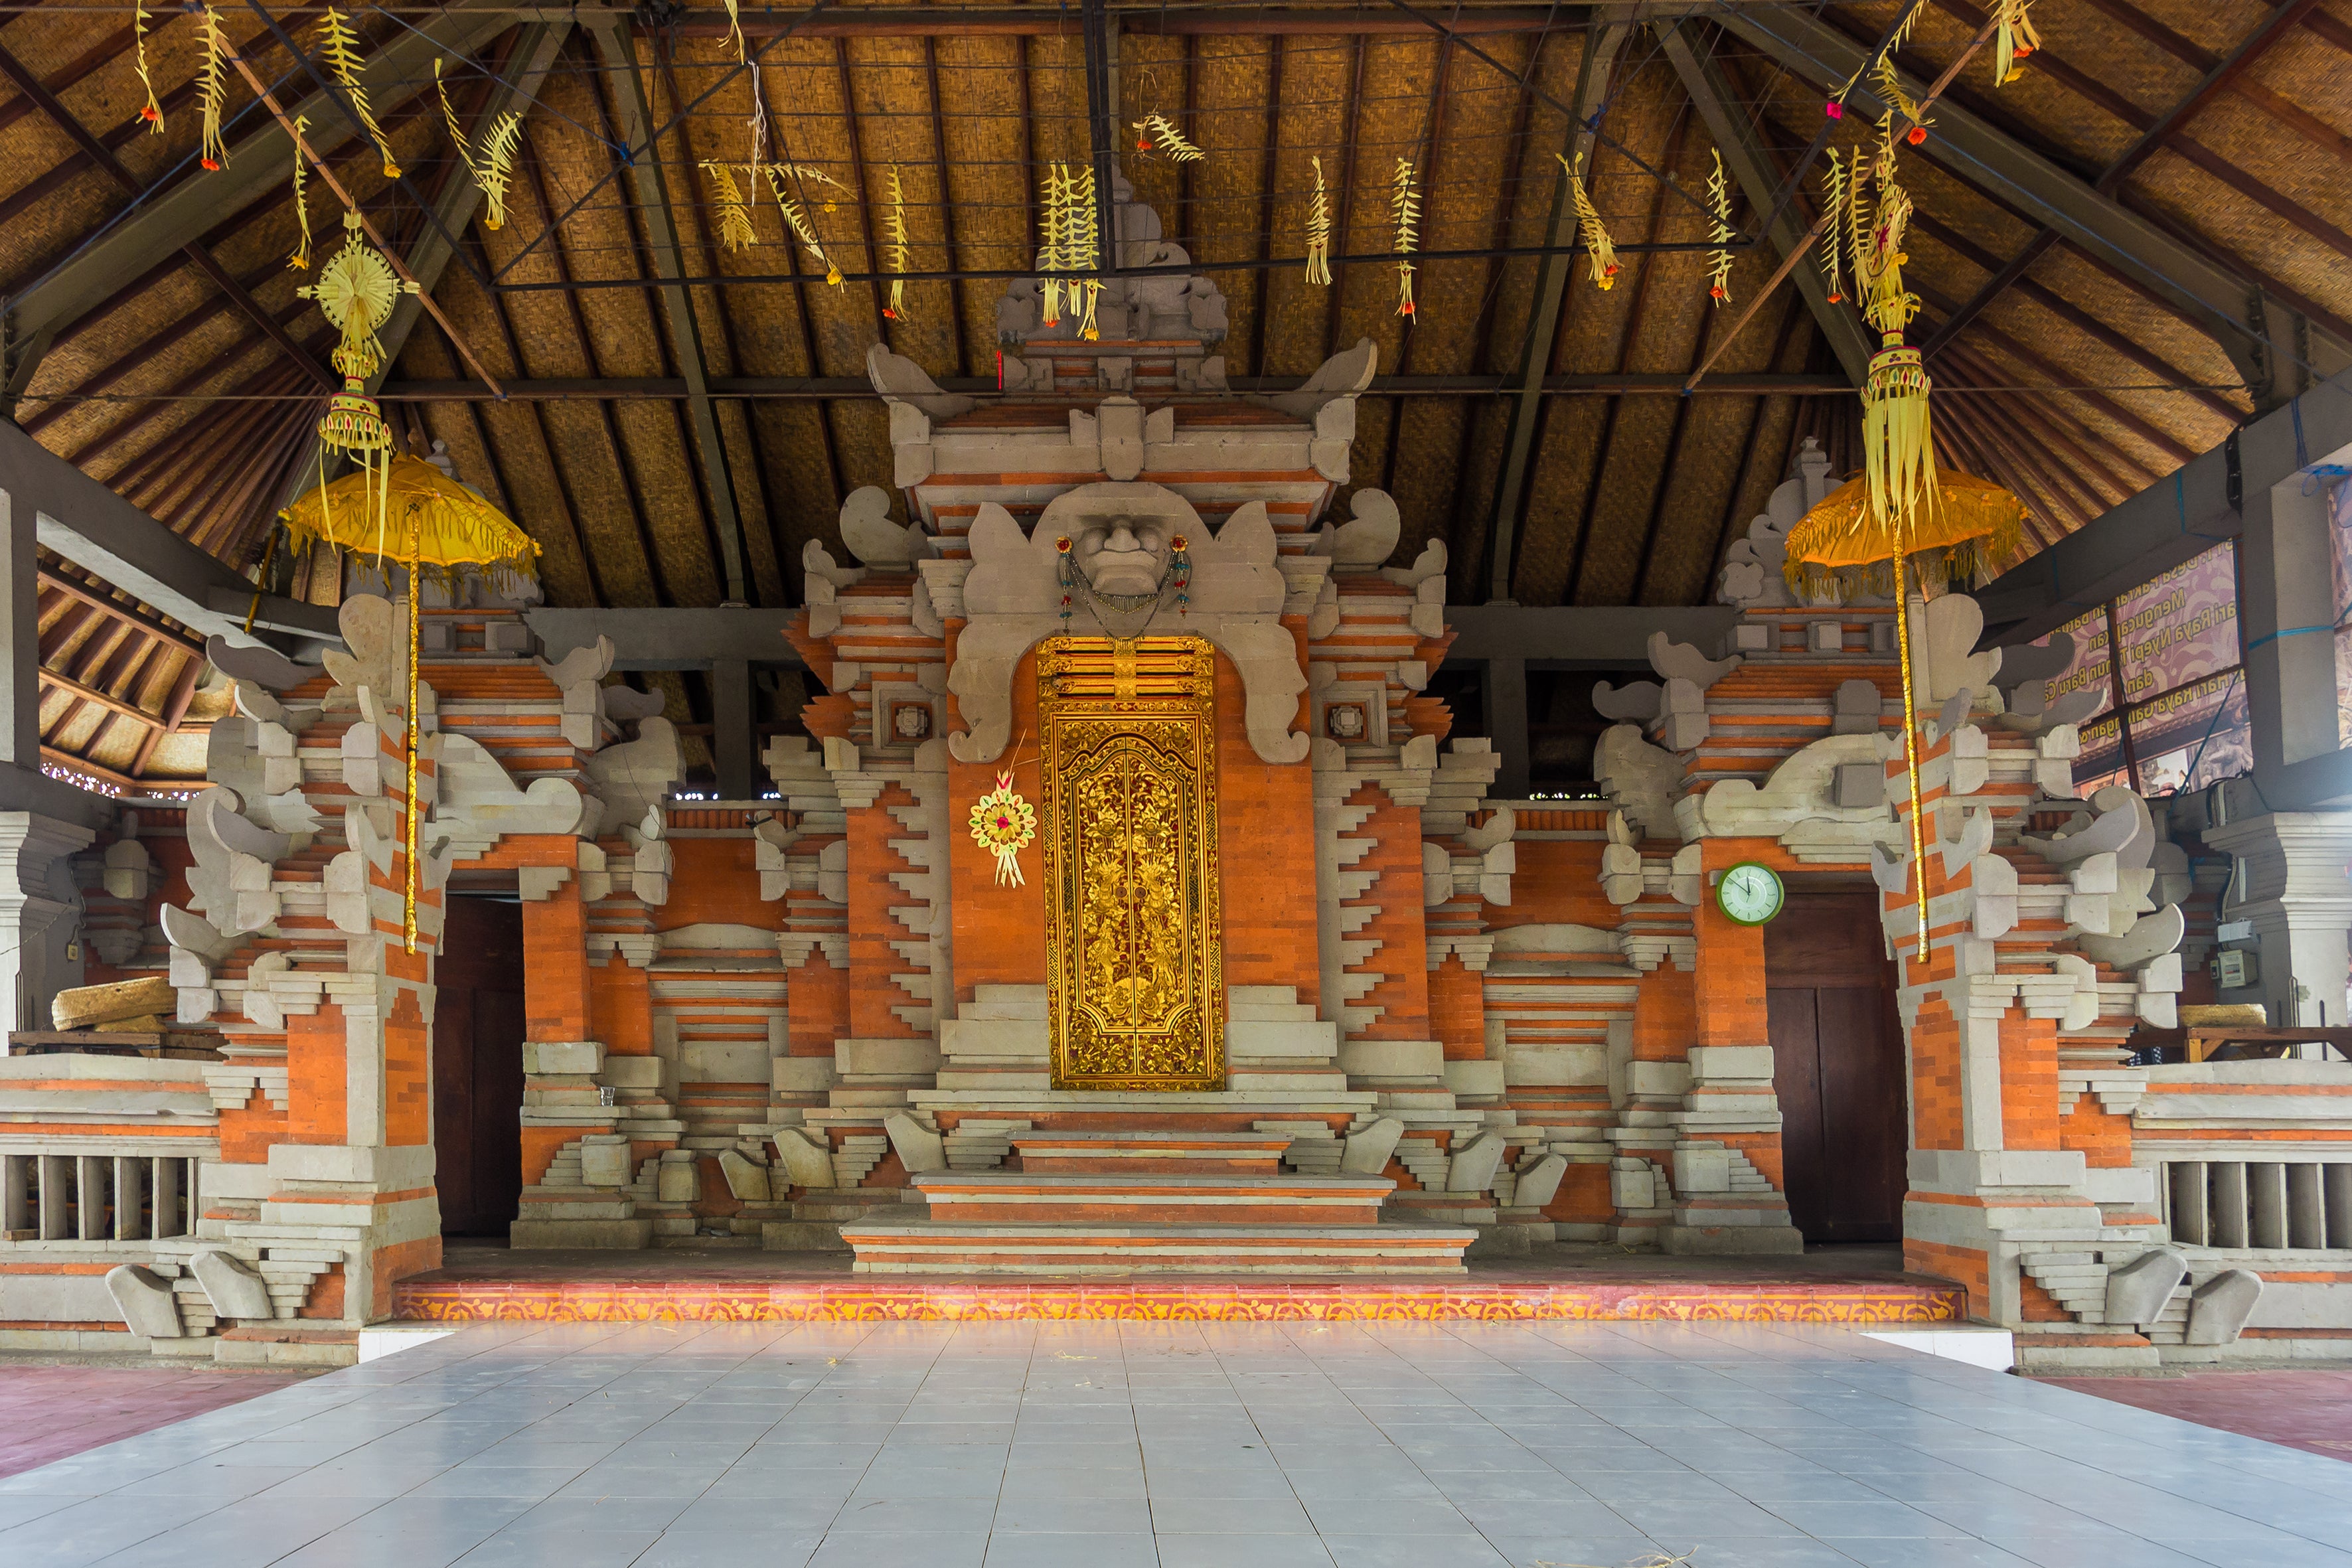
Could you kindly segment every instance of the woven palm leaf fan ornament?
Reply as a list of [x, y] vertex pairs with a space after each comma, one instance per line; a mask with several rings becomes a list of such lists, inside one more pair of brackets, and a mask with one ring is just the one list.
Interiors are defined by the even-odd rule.
[[1912, 653], [1907, 600], [1915, 577], [1923, 598], [1929, 584], [1981, 578], [2017, 552], [2021, 542], [2024, 510], [2015, 495], [1980, 479], [1957, 473], [1939, 474], [1934, 459], [1928, 379], [1919, 351], [1905, 344], [1904, 332], [1920, 303], [1904, 286], [1902, 247], [1912, 204], [1896, 179], [1891, 114], [1871, 168], [1868, 192], [1859, 174], [1833, 190], [1846, 209], [1832, 216], [1831, 233], [1842, 218], [1864, 317], [1882, 334], [1882, 347], [1871, 359], [1864, 390], [1864, 472], [1827, 497], [1789, 531], [1784, 574], [1790, 587], [1808, 599], [1840, 601], [1860, 591], [1892, 593], [1896, 605], [1915, 886], [1919, 917], [1918, 961], [1927, 962], [1928, 930]]

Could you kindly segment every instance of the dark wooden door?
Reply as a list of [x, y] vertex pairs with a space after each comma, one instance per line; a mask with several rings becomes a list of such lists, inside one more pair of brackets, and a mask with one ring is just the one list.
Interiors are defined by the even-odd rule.
[[444, 1236], [505, 1236], [517, 1215], [521, 1184], [519, 1114], [523, 1094], [521, 1047], [525, 1031], [520, 905], [477, 897], [451, 896], [447, 900], [444, 942], [436, 970], [434, 1061], [435, 1143]]
[[1885, 957], [1874, 894], [1791, 893], [1786, 910], [1765, 929], [1769, 1028], [1775, 1063], [1775, 1088], [1782, 1110], [1785, 1188], [1793, 1223], [1810, 1242], [1899, 1240], [1907, 1138], [1902, 1035], [1895, 1004], [1894, 967]]

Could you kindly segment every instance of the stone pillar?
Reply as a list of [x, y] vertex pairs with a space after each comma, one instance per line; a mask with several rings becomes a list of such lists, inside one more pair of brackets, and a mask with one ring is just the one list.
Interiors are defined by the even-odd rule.
[[711, 748], [719, 797], [730, 801], [753, 799], [755, 791], [752, 683], [749, 662], [740, 660], [718, 660], [712, 668], [713, 726]]
[[58, 991], [83, 984], [83, 964], [77, 947], [82, 902], [67, 858], [95, 841], [92, 829], [31, 812], [0, 810], [0, 1054], [5, 1054], [5, 1031], [50, 1028], [50, 1004]]
[[1531, 786], [1526, 661], [1517, 658], [1500, 658], [1485, 660], [1482, 687], [1486, 731], [1503, 763], [1491, 788], [1491, 796], [1498, 800], [1525, 799]]
[[2236, 873], [2221, 915], [2222, 920], [2251, 921], [2259, 947], [2259, 984], [2246, 991], [2219, 993], [2223, 1002], [2261, 1002], [2275, 1025], [2347, 1024], [2347, 930], [2352, 930], [2352, 880], [2346, 872], [2352, 857], [2352, 811], [2267, 814], [2205, 830], [2205, 842], [2233, 856]]
[[37, 775], [40, 766], [38, 589], [35, 516], [4, 489], [0, 489], [0, 764], [13, 763]]

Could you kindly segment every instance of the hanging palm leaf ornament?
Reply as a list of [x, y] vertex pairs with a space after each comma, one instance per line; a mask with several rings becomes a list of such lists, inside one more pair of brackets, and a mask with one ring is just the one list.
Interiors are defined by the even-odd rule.
[[1909, 601], [1915, 580], [1923, 601], [1928, 584], [1980, 578], [2016, 553], [2021, 542], [2024, 509], [2014, 494], [1958, 472], [1939, 475], [1934, 458], [1928, 378], [1919, 351], [1906, 345], [1903, 333], [1920, 306], [1901, 277], [1911, 201], [1897, 181], [1892, 114], [1865, 181], [1858, 168], [1836, 193], [1848, 207], [1845, 225], [1832, 221], [1825, 232], [1847, 236], [1852, 273], [1864, 317], [1883, 336], [1863, 388], [1865, 470], [1812, 508], [1789, 532], [1785, 574], [1790, 587], [1809, 599], [1840, 600], [1860, 590], [1892, 594], [1895, 599], [1920, 963], [1927, 958], [1928, 931]]

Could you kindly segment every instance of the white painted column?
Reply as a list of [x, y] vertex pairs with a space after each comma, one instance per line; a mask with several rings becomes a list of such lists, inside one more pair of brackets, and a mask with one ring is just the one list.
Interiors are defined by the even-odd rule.
[[2237, 870], [2222, 910], [2222, 921], [2249, 921], [2259, 945], [2259, 983], [2244, 991], [2221, 993], [2222, 1001], [2262, 1003], [2275, 1025], [2320, 1025], [2352, 1022], [2347, 1016], [2347, 935], [2352, 932], [2352, 811], [2265, 814], [2204, 831], [2206, 842], [2234, 856]]

